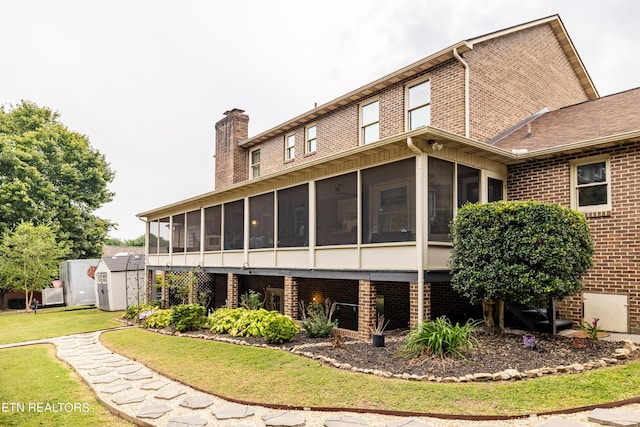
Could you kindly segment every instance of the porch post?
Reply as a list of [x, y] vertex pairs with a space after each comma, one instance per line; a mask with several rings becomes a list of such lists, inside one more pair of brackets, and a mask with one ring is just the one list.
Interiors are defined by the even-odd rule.
[[290, 276], [284, 276], [284, 314], [294, 319], [298, 319], [298, 284], [294, 277]]
[[418, 298], [419, 292], [418, 288], [420, 284], [417, 282], [409, 282], [410, 314], [410, 326], [416, 326], [417, 324], [431, 319], [431, 290], [430, 283], [423, 283], [422, 301], [423, 303], [422, 309], [423, 315], [422, 319], [419, 315], [419, 303], [420, 299]]
[[227, 297], [226, 308], [238, 308], [238, 276], [228, 272], [227, 279]]
[[370, 328], [375, 327], [376, 317], [376, 302], [377, 292], [375, 284], [368, 280], [359, 280], [359, 301], [358, 324], [358, 339], [367, 340], [370, 338], [371, 334]]

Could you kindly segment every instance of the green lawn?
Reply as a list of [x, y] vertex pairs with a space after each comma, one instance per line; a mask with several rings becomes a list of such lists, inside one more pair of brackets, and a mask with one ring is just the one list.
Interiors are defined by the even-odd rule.
[[237, 399], [274, 404], [380, 409], [455, 414], [498, 415], [522, 415], [610, 402], [640, 396], [640, 362], [630, 362], [625, 365], [590, 371], [577, 375], [561, 375], [515, 382], [442, 384], [389, 379], [331, 368], [313, 360], [278, 351], [182, 337], [166, 336], [135, 328], [108, 332], [102, 335], [102, 342], [112, 350], [137, 360], [158, 371], [171, 374], [182, 381], [213, 393]]
[[100, 425], [111, 426], [131, 426], [134, 425], [113, 415], [97, 401], [92, 391], [78, 378], [74, 372], [55, 358], [55, 348], [50, 345], [36, 345], [27, 347], [0, 349], [0, 426], [96, 426]]
[[122, 316], [123, 312], [107, 312], [92, 308], [87, 309], [50, 309], [38, 310], [37, 314], [31, 313], [5, 312], [0, 315], [0, 344], [14, 343], [77, 333], [87, 332], [123, 326], [123, 324], [114, 320]]

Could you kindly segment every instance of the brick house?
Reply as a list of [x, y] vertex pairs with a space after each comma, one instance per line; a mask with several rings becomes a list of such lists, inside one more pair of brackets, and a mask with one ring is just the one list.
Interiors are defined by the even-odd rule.
[[[297, 319], [299, 302], [331, 300], [343, 333], [366, 338], [379, 310], [391, 321], [390, 328], [401, 328], [442, 315], [460, 319], [481, 313], [450, 289], [448, 224], [463, 203], [536, 198], [580, 208], [569, 195], [593, 192], [602, 199], [602, 190], [589, 190], [575, 171], [596, 175], [606, 170], [606, 207], [585, 206], [598, 248], [596, 264], [586, 281], [585, 293], [560, 303], [561, 314], [579, 322], [583, 317], [582, 301], [595, 295], [626, 294], [628, 305], [628, 331], [640, 331], [637, 274], [630, 254], [637, 239], [627, 235], [612, 240], [606, 230], [613, 227], [621, 234], [631, 231], [617, 219], [633, 223], [631, 192], [633, 158], [640, 125], [626, 100], [639, 94], [635, 91], [600, 99], [559, 17], [552, 16], [468, 40], [462, 41], [252, 137], [248, 135], [248, 116], [240, 109], [230, 109], [216, 125], [216, 190], [138, 214], [147, 224], [147, 264], [149, 289], [156, 274], [194, 272], [215, 296], [212, 308], [237, 305], [239, 296], [251, 288], [264, 294], [269, 305]], [[613, 105], [629, 114], [612, 112], [620, 126], [602, 114], [602, 122], [611, 126], [594, 135], [588, 128], [571, 130]], [[585, 313], [599, 310], [602, 304], [585, 304]]]

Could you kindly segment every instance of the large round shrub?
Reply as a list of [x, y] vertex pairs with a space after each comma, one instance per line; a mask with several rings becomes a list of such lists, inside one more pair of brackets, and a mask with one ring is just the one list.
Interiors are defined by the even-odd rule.
[[452, 224], [451, 233], [453, 248], [450, 264], [452, 276], [451, 286], [474, 303], [482, 301], [503, 301], [530, 305], [539, 304], [552, 298], [559, 299], [577, 293], [582, 287], [581, 278], [592, 265], [593, 245], [586, 219], [581, 213], [558, 205], [531, 201], [521, 202], [514, 201], [483, 204], [467, 204], [460, 209]]

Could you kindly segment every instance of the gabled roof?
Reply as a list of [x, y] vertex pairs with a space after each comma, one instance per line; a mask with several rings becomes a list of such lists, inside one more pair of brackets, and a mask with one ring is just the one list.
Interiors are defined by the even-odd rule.
[[109, 257], [105, 257], [101, 258], [101, 262], [104, 262], [105, 264], [111, 272], [122, 272], [129, 271], [144, 270], [145, 266], [146, 260], [144, 255], [137, 255], [132, 254], [128, 255], [116, 256]]
[[640, 87], [631, 90], [562, 108], [542, 114], [495, 142], [493, 146], [507, 150], [528, 150], [529, 152], [554, 149], [561, 150], [565, 146], [580, 144], [587, 146], [597, 144], [600, 139], [603, 143], [608, 139], [623, 141], [640, 133]]
[[238, 145], [242, 147], [250, 147], [278, 135], [313, 121], [317, 118], [352, 102], [364, 99], [381, 90], [454, 58], [454, 50], [461, 54], [472, 50], [475, 45], [540, 25], [550, 25], [553, 31], [589, 98], [598, 98], [598, 93], [581, 60], [558, 14], [551, 16], [459, 42], [409, 65], [333, 100], [319, 106], [255, 136], [240, 141]]

